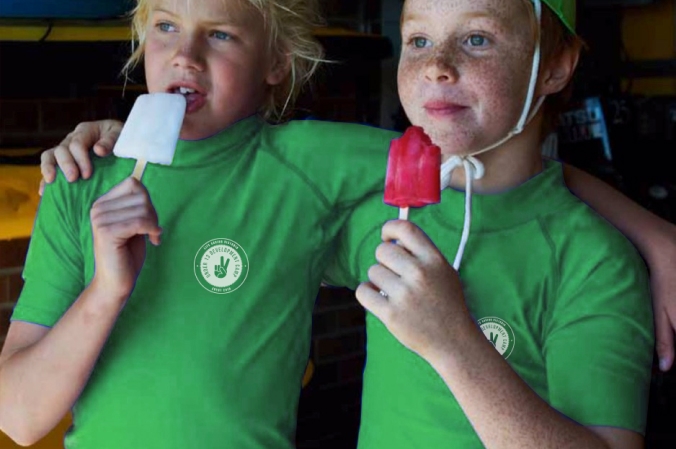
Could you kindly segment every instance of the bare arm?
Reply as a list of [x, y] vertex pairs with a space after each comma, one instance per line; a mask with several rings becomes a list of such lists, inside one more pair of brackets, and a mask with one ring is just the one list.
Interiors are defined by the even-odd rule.
[[[154, 245], [159, 245], [161, 230], [158, 225], [158, 218], [145, 188], [136, 179], [128, 178], [96, 201], [91, 211], [95, 269], [94, 279], [50, 330], [37, 325], [20, 322], [13, 322], [0, 359], [0, 428], [17, 442], [27, 445], [34, 443], [51, 430], [63, 417], [79, 396], [126, 300], [132, 292], [145, 258], [146, 234]], [[59, 260], [49, 255], [50, 260]], [[52, 232], [64, 232], [57, 229]]]
[[[609, 427], [586, 427], [574, 421], [552, 407], [525, 383], [483, 334], [468, 311], [459, 276], [425, 234], [409, 221], [389, 221], [383, 226], [382, 235], [383, 242], [376, 250], [377, 265], [372, 266], [368, 273], [370, 282], [360, 284], [355, 295], [365, 308], [374, 314], [403, 345], [423, 358], [436, 370], [452, 393], [484, 445], [491, 449], [583, 448], [588, 449], [639, 449], [643, 447], [643, 438], [638, 432]], [[573, 383], [571, 389], [558, 394], [569, 395], [575, 388]], [[598, 363], [603, 363], [603, 357], [597, 357]]]
[[439, 354], [430, 361], [453, 393], [484, 444], [489, 448], [534, 448], [637, 449], [643, 448], [643, 438], [637, 433], [621, 429], [606, 427], [585, 427], [562, 415], [540, 398], [517, 374], [494, 348], [473, 323], [468, 323], [467, 331], [459, 334], [453, 354]]
[[606, 183], [580, 169], [564, 164], [564, 172], [565, 182], [572, 192], [609, 221], [634, 243], [643, 256], [649, 260], [659, 257], [665, 241], [671, 241], [676, 230], [676, 226], [654, 214], [633, 201]]
[[650, 269], [657, 347], [661, 370], [666, 371], [672, 366], [674, 359], [674, 329], [676, 329], [676, 277], [673, 272], [676, 267], [676, 226], [645, 209], [602, 181], [572, 166], [564, 165], [565, 182], [572, 192], [610, 222], [633, 242], [647, 263]]
[[116, 298], [92, 285], [86, 289], [54, 327], [50, 329], [38, 325], [16, 321], [11, 324], [6, 342], [0, 356], [0, 429], [21, 445], [32, 445], [54, 428], [70, 409], [82, 391], [124, 303], [124, 298]]

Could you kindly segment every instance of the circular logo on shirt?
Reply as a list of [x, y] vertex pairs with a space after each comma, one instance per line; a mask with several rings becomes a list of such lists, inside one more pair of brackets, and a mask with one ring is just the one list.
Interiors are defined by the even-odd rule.
[[247, 254], [239, 244], [226, 238], [212, 239], [200, 247], [195, 257], [194, 264], [195, 275], [200, 285], [210, 292], [218, 294], [226, 294], [237, 290], [245, 281], [248, 275], [249, 265]]
[[478, 320], [478, 324], [486, 337], [493, 345], [500, 354], [506, 359], [510, 356], [514, 348], [515, 342], [515, 335], [510, 325], [505, 321], [496, 317], [486, 317]]

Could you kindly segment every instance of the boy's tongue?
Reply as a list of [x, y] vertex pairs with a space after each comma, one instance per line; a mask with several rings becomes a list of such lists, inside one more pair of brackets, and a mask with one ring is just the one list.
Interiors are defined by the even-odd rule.
[[206, 99], [205, 95], [198, 93], [188, 93], [184, 95], [186, 102], [186, 113], [188, 114], [193, 113], [202, 108], [206, 104]]

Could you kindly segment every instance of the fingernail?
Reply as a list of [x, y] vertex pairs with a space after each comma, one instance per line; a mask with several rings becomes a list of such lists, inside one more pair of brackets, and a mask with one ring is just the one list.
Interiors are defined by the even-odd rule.
[[660, 368], [662, 371], [666, 371], [668, 364], [668, 360], [665, 358], [660, 358], [659, 364]]

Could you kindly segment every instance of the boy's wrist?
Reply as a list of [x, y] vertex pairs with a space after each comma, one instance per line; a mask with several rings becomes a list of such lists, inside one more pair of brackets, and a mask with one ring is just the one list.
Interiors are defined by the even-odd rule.
[[456, 326], [457, 331], [452, 341], [442, 342], [436, 347], [425, 357], [433, 368], [439, 372], [446, 371], [454, 365], [455, 369], [459, 368], [458, 364], [463, 364], [472, 358], [472, 354], [476, 354], [477, 344], [481, 344], [486, 339], [476, 323], [470, 318], [464, 322], [462, 326]]
[[671, 268], [676, 261], [676, 225], [664, 221], [659, 231], [648, 234], [651, 236], [644, 241], [639, 249], [650, 266], [652, 270], [663, 266]]
[[125, 289], [120, 290], [119, 288], [112, 288], [106, 283], [95, 276], [91, 282], [86, 288], [87, 296], [100, 305], [109, 305], [115, 308], [119, 308], [123, 306], [131, 294], [131, 291], [125, 291]]

